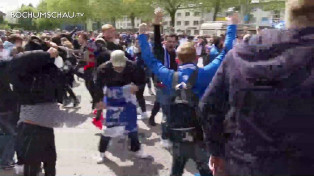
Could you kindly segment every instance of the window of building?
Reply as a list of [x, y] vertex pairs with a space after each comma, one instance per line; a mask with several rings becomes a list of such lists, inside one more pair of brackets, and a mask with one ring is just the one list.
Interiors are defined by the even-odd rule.
[[181, 13], [177, 13], [177, 17], [181, 17], [182, 14]]
[[194, 26], [195, 26], [199, 25], [199, 21], [195, 21], [193, 22]]
[[190, 16], [190, 12], [186, 12], [185, 15], [186, 16]]
[[195, 30], [194, 33], [194, 35], [199, 35], [199, 30]]
[[169, 22], [165, 21], [164, 20], [163, 25], [168, 25], [168, 23]]
[[181, 21], [177, 21], [177, 26], [181, 26]]
[[185, 26], [188, 26], [190, 24], [189, 21], [185, 21]]
[[188, 30], [186, 31], [187, 35], [191, 35], [191, 30]]
[[129, 26], [129, 27], [133, 25], [130, 23], [128, 23], [127, 26]]
[[200, 16], [200, 12], [196, 12], [195, 11], [194, 16]]

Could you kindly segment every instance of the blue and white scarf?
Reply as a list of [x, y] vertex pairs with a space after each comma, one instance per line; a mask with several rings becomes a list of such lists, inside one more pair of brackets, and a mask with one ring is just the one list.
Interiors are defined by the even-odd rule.
[[136, 103], [136, 99], [135, 95], [131, 94], [130, 89], [130, 85], [126, 85], [128, 86], [118, 87], [105, 87], [104, 90], [105, 96], [106, 94], [106, 99], [103, 101], [106, 101], [107, 108], [106, 117], [106, 121], [105, 126], [109, 127], [124, 126], [125, 126], [125, 130], [128, 132], [136, 131], [137, 129], [137, 122]]
[[165, 67], [170, 68], [170, 55], [164, 45], [163, 49], [164, 47], [164, 66], [167, 66]]

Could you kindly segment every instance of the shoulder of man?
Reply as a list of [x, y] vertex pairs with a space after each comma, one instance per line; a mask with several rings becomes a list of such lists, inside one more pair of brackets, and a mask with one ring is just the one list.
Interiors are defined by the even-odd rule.
[[108, 61], [100, 65], [97, 69], [98, 72], [105, 72], [105, 70], [112, 69], [113, 67], [112, 62], [110, 61]]

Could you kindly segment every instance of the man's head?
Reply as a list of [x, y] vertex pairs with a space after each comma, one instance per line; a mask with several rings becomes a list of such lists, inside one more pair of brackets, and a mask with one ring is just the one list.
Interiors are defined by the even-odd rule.
[[191, 63], [197, 62], [196, 61], [196, 50], [194, 46], [193, 42], [189, 42], [182, 44], [178, 49], [177, 51], [178, 57], [182, 64]]
[[111, 25], [110, 24], [106, 24], [102, 26], [102, 31], [104, 39], [107, 41], [113, 42], [115, 38], [116, 32], [115, 28]]
[[204, 42], [204, 38], [202, 36], [198, 36], [197, 39], [198, 44], [199, 43], [203, 43]]
[[314, 0], [287, 0], [286, 5], [286, 27], [289, 28], [296, 28], [313, 27], [314, 25]]
[[165, 45], [168, 52], [170, 52], [174, 51], [177, 44], [177, 35], [173, 34], [170, 35], [165, 37], [165, 41], [166, 41]]
[[88, 40], [88, 34], [87, 34], [83, 32], [84, 33], [80, 33], [79, 36], [78, 41], [80, 45], [86, 44]]
[[111, 57], [110, 60], [112, 64], [115, 71], [119, 73], [121, 73], [124, 69], [126, 65], [127, 60], [128, 60], [125, 55], [124, 51], [120, 50], [116, 50], [111, 53]]
[[8, 41], [12, 43], [13, 44], [18, 47], [21, 46], [22, 46], [23, 42], [23, 40], [20, 36], [15, 34], [11, 34], [8, 38]]

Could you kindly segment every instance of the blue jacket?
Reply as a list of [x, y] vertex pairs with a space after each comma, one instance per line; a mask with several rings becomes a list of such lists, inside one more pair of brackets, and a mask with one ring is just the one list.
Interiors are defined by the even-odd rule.
[[213, 46], [210, 51], [209, 56], [210, 59], [215, 58], [219, 55], [220, 51], [217, 46]]
[[[228, 51], [232, 48], [233, 44], [233, 40], [235, 39], [236, 35], [237, 25], [229, 25], [227, 28], [227, 33], [225, 43], [225, 49], [209, 64], [203, 68], [199, 68], [198, 78], [193, 90], [200, 98], [203, 95], [205, 90], [211, 81], [223, 60]], [[172, 82], [175, 71], [167, 68], [159, 61], [155, 58], [151, 51], [147, 40], [147, 36], [143, 34], [139, 36], [139, 42], [141, 49], [142, 53], [142, 57], [145, 63], [152, 71], [168, 88], [172, 88]], [[179, 82], [186, 82], [193, 71], [196, 67], [196, 64], [189, 64], [181, 65], [178, 70], [179, 76]]]

